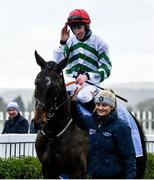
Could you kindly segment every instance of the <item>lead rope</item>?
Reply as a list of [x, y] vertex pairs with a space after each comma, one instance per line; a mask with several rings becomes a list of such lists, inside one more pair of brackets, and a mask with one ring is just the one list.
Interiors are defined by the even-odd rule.
[[72, 118], [71, 118], [67, 125], [65, 127], [60, 133], [55, 136], [58, 137], [64, 133], [71, 123], [72, 122]]
[[[60, 137], [67, 129], [71, 123], [72, 121], [72, 117], [70, 120], [61, 132], [56, 135], [55, 137]], [[45, 137], [46, 135], [43, 129], [42, 131], [41, 129], [41, 132]], [[48, 140], [50, 140], [50, 141], [54, 139], [54, 138]]]

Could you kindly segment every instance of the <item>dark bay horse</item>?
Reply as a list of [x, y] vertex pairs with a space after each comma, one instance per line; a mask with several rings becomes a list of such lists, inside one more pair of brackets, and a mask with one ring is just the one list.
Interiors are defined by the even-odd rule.
[[[38, 126], [40, 120], [41, 120], [42, 128], [38, 133], [35, 144], [36, 148], [37, 155], [42, 165], [42, 170], [44, 178], [53, 179], [58, 178], [60, 174], [66, 174], [70, 178], [81, 178], [79, 179], [86, 178], [86, 167], [87, 161], [86, 161], [88, 145], [87, 137], [85, 133], [77, 127], [71, 118], [70, 107], [70, 99], [67, 95], [63, 76], [62, 71], [66, 64], [66, 60], [64, 60], [58, 64], [52, 61], [46, 62], [35, 50], [35, 55], [37, 64], [41, 67], [41, 71], [37, 76], [35, 82], [35, 96], [36, 102], [34, 122], [35, 126]], [[143, 130], [138, 121], [134, 116], [134, 119], [138, 127], [141, 139], [143, 152], [143, 157], [137, 158], [137, 178], [143, 178], [145, 170], [146, 164], [147, 153], [146, 148], [146, 142]]]
[[70, 109], [70, 100], [67, 95], [63, 76], [62, 71], [65, 65], [65, 61], [59, 64], [57, 64], [51, 61], [47, 62], [35, 51], [35, 55], [37, 64], [41, 67], [41, 71], [37, 76], [35, 82], [35, 91], [34, 93], [36, 101], [35, 111], [34, 124], [36, 127], [41, 119], [42, 129], [38, 132], [35, 144], [37, 155], [42, 165], [42, 171], [44, 178], [51, 179], [58, 179], [60, 174], [66, 174], [70, 179], [77, 178], [86, 178], [87, 150], [88, 146], [87, 139], [87, 135], [83, 131], [78, 128], [71, 118]]

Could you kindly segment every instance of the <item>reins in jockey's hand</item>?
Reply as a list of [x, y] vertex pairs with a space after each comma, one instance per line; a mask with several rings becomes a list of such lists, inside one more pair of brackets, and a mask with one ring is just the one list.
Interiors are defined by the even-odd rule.
[[[85, 82], [96, 87], [102, 90], [106, 90], [105, 89], [91, 82], [87, 81]], [[121, 100], [126, 101], [124, 102], [128, 102], [128, 100], [116, 94], [114, 95]]]
[[[87, 81], [86, 82], [86, 83], [94, 86], [102, 90], [105, 90], [105, 88], [103, 88], [91, 82]], [[114, 95], [121, 100], [125, 101], [123, 102], [128, 102], [128, 100], [116, 94]], [[72, 84], [76, 84], [76, 81], [73, 81], [69, 82], [65, 85], [68, 86]], [[78, 88], [77, 87], [76, 92], [78, 92], [83, 88]], [[74, 94], [75, 94], [75, 93], [74, 92]]]

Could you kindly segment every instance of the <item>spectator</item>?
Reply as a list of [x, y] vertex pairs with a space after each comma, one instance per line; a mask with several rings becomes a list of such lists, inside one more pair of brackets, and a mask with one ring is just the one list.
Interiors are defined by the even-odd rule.
[[22, 116], [21, 115], [19, 111], [19, 107], [17, 103], [15, 102], [10, 102], [7, 106], [7, 113], [9, 114], [9, 118], [5, 123], [4, 128], [2, 132], [2, 134], [16, 133], [21, 134], [28, 133], [28, 131], [29, 125], [27, 120]]

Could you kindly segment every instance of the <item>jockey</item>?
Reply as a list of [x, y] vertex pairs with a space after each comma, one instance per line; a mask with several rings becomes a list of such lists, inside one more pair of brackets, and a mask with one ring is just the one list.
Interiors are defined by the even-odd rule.
[[[65, 58], [68, 57], [68, 60], [66, 68], [66, 75], [72, 79], [72, 80], [76, 80], [76, 84], [82, 85], [82, 90], [78, 94], [78, 100], [87, 107], [92, 99], [92, 92], [96, 92], [96, 87], [86, 83], [87, 80], [95, 84], [98, 84], [108, 78], [110, 74], [111, 68], [112, 67], [111, 62], [109, 58], [109, 54], [108, 45], [98, 36], [92, 33], [90, 26], [91, 20], [89, 14], [83, 9], [76, 9], [71, 11], [67, 19], [67, 21], [62, 29], [61, 34], [60, 46], [54, 52], [54, 61], [58, 63]], [[73, 36], [70, 37], [70, 30], [68, 30], [68, 25], [73, 33]], [[71, 91], [73, 89], [68, 89]], [[73, 88], [75, 87], [70, 87]]]

